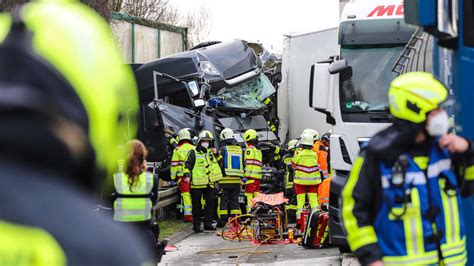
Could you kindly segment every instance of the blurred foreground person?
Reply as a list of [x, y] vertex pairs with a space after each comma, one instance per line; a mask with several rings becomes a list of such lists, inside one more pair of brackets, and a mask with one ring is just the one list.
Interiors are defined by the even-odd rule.
[[[0, 121], [0, 230], [0, 265], [141, 265], [151, 258], [139, 235], [135, 235], [109, 218], [103, 217], [92, 211], [96, 205], [92, 200], [92, 195], [97, 191], [105, 176], [112, 176], [118, 157], [117, 149], [127, 131], [127, 111], [138, 109], [136, 87], [131, 70], [122, 64], [120, 52], [114, 43], [108, 24], [90, 9], [76, 1], [34, 1], [23, 6], [19, 11], [12, 14], [0, 13]], [[131, 125], [137, 126], [135, 121], [130, 121]]]
[[363, 265], [465, 265], [467, 261], [465, 233], [463, 215], [461, 211], [461, 196], [472, 195], [474, 186], [474, 155], [472, 142], [454, 135], [448, 135], [448, 116], [443, 107], [447, 100], [448, 90], [430, 73], [414, 72], [401, 75], [392, 82], [389, 92], [389, 104], [391, 113], [394, 117], [394, 124], [373, 137], [366, 148], [362, 149], [360, 156], [355, 160], [352, 171], [343, 192], [343, 203], [342, 216], [350, 247]]

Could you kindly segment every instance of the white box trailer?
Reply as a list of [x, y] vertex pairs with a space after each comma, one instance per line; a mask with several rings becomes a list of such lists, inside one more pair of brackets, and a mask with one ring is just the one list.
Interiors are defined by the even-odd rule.
[[310, 83], [311, 66], [316, 62], [326, 60], [330, 56], [339, 55], [338, 34], [337, 27], [319, 31], [300, 34], [292, 34], [285, 36], [282, 63], [282, 80], [278, 92], [278, 116], [280, 120], [280, 127], [279, 136], [282, 142], [299, 137], [302, 131], [307, 128], [313, 128], [322, 133], [331, 128], [326, 122], [326, 115], [316, 112], [309, 106], [308, 92]]

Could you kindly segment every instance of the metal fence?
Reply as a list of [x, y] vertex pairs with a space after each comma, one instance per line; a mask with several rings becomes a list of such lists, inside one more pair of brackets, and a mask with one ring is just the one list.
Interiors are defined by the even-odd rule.
[[122, 51], [126, 63], [146, 63], [165, 56], [186, 50], [187, 44], [187, 28], [143, 20], [119, 13], [113, 13], [110, 23], [112, 31]]

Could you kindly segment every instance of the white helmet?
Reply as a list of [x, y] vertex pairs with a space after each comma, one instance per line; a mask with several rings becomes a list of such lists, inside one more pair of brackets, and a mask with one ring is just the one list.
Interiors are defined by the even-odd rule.
[[223, 140], [227, 140], [232, 139], [234, 138], [234, 134], [233, 130], [229, 128], [226, 128], [222, 130], [220, 134], [220, 139]]
[[317, 131], [313, 129], [305, 129], [301, 135], [301, 137], [306, 134], [308, 134], [312, 136], [313, 137], [313, 141], [315, 141], [319, 139], [319, 135], [318, 131]]
[[314, 136], [311, 134], [303, 134], [300, 139], [299, 144], [302, 145], [313, 146], [314, 142]]
[[293, 139], [289, 141], [288, 144], [288, 150], [291, 150], [296, 148], [298, 144], [298, 140], [294, 139]]
[[191, 140], [191, 133], [189, 128], [185, 128], [178, 131], [178, 136], [180, 141], [183, 140]]

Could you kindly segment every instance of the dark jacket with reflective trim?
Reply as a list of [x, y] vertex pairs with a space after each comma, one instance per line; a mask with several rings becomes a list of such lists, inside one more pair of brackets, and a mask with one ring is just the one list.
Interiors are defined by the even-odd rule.
[[[394, 163], [386, 158], [395, 158], [390, 150], [386, 150], [387, 156], [376, 152], [372, 152], [371, 145], [378, 145], [371, 141], [368, 147], [363, 148], [359, 156], [364, 158], [363, 164], [358, 173], [351, 172], [351, 177], [357, 174], [357, 180], [352, 191], [352, 196], [355, 202], [352, 212], [356, 219], [358, 227], [371, 226], [373, 225], [382, 203], [382, 195], [383, 191], [381, 181], [380, 164], [383, 162]], [[382, 260], [383, 254], [380, 248], [377, 244], [368, 244], [354, 251], [354, 255], [358, 258], [361, 264], [365, 265], [377, 260]], [[454, 154], [452, 158], [453, 167], [459, 176], [463, 175], [464, 169], [474, 165], [474, 145], [470, 141], [470, 148], [465, 154]], [[413, 147], [405, 152], [411, 157], [424, 157], [428, 156], [428, 152], [429, 142], [422, 145], [413, 145]], [[461, 191], [462, 196], [468, 196], [474, 194], [474, 181], [469, 181], [459, 178], [460, 183], [462, 184]]]
[[[28, 163], [22, 164], [0, 159], [0, 178], [2, 182], [0, 189], [0, 220], [17, 225], [38, 228], [46, 232], [56, 240], [65, 254], [68, 265], [142, 265], [146, 257], [151, 258], [148, 248], [144, 244], [146, 240], [139, 242], [140, 236], [130, 228], [113, 221], [111, 217], [106, 216], [93, 210], [97, 204], [89, 200], [89, 195], [76, 188], [72, 183], [68, 182], [68, 178], [53, 171], [49, 171], [39, 168], [28, 167]], [[28, 256], [31, 249], [31, 242], [24, 242], [25, 250], [22, 255]], [[0, 257], [6, 259], [2, 252], [0, 247]], [[28, 239], [27, 235], [24, 239]]]
[[[224, 157], [226, 153], [225, 151], [225, 147], [228, 146], [239, 146], [239, 143], [234, 139], [230, 139], [232, 140], [227, 140], [223, 141], [223, 145], [219, 148], [219, 156], [218, 158], [220, 167], [224, 176], [226, 175], [224, 163]], [[223, 189], [227, 189], [240, 188], [241, 184], [219, 184], [219, 187]], [[244, 169], [245, 165], [245, 161], [242, 159], [242, 166]], [[244, 157], [244, 152], [242, 152], [242, 157], [243, 159]]]

